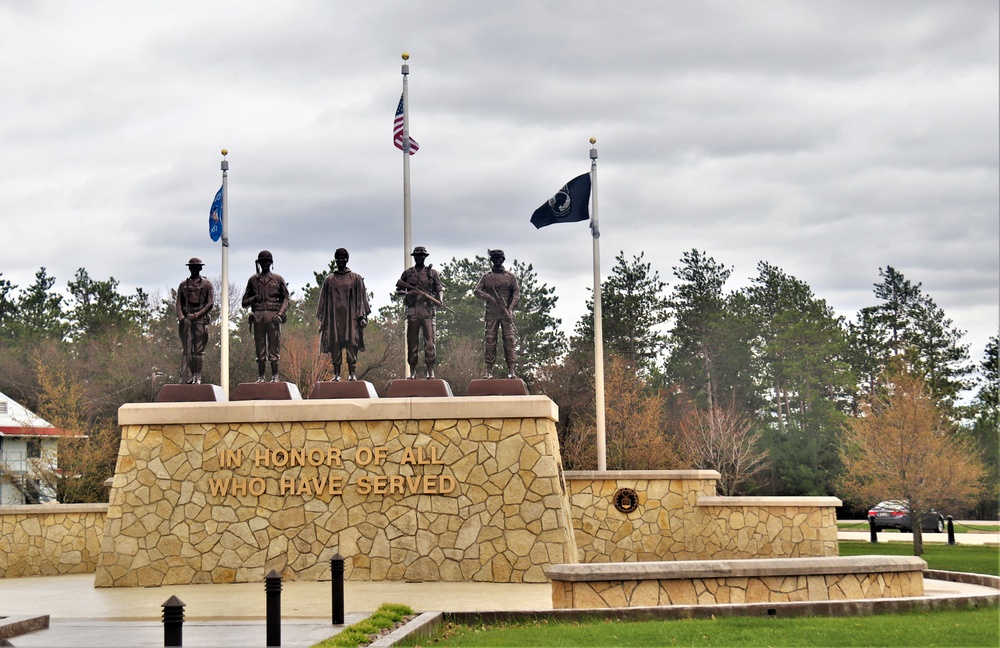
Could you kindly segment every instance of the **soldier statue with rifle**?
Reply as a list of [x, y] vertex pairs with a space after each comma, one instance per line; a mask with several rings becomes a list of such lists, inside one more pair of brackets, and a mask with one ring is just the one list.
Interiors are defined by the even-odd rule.
[[493, 379], [493, 368], [496, 358], [498, 328], [502, 333], [504, 355], [507, 366], [507, 377], [511, 379], [516, 378], [514, 370], [516, 359], [516, 329], [513, 315], [520, 299], [520, 290], [516, 277], [504, 269], [505, 254], [501, 249], [489, 250], [492, 269], [483, 275], [474, 290], [474, 294], [485, 302], [485, 362], [487, 379]]
[[183, 365], [181, 371], [181, 383], [201, 384], [205, 350], [207, 346], [209, 314], [214, 305], [213, 288], [211, 282], [199, 275], [205, 264], [198, 258], [191, 258], [187, 264], [191, 276], [181, 282], [177, 290], [175, 305], [179, 334], [183, 347]]
[[406, 309], [407, 359], [410, 371], [409, 379], [415, 379], [419, 355], [419, 339], [422, 332], [424, 342], [424, 359], [426, 366], [428, 379], [434, 379], [434, 366], [436, 358], [435, 345], [435, 307], [442, 307], [443, 286], [437, 271], [431, 268], [430, 264], [425, 264], [428, 253], [424, 246], [416, 246], [413, 251], [414, 265], [403, 272], [396, 285], [397, 293], [404, 294], [404, 302]]

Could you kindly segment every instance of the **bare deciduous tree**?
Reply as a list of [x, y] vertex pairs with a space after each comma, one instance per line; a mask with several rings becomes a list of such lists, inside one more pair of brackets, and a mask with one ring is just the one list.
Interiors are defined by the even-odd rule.
[[753, 428], [751, 420], [731, 404], [723, 405], [716, 404], [710, 408], [702, 410], [692, 406], [681, 416], [678, 435], [681, 448], [696, 468], [715, 470], [722, 475], [716, 487], [722, 496], [736, 495], [760, 472], [766, 467], [767, 451], [760, 446], [761, 433]]
[[332, 368], [329, 355], [319, 353], [319, 336], [312, 330], [300, 327], [290, 328], [284, 332], [282, 342], [282, 366], [281, 371], [283, 379], [296, 383], [301, 394], [306, 398], [310, 394], [316, 382], [330, 379], [332, 375]]

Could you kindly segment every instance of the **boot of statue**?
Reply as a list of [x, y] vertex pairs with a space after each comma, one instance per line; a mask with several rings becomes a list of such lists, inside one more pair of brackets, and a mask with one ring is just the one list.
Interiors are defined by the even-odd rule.
[[488, 364], [487, 363], [485, 372], [484, 379], [493, 379], [493, 366], [492, 364]]
[[427, 374], [426, 378], [429, 379], [433, 379], [435, 378], [434, 371], [434, 365], [432, 364], [427, 364]]
[[341, 381], [341, 364], [333, 364], [333, 381], [337, 382]]
[[279, 376], [279, 362], [271, 362], [271, 370], [272, 378], [271, 382], [276, 382], [274, 383], [281, 382]]
[[416, 371], [416, 365], [410, 365], [410, 372], [406, 379], [408, 379], [412, 380], [417, 378]]
[[266, 382], [265, 377], [265, 371], [266, 363], [263, 361], [258, 361], [257, 366], [258, 372], [258, 376], [257, 383], [261, 383]]
[[349, 375], [348, 377], [348, 381], [357, 381], [358, 379], [356, 372], [356, 366], [348, 365], [348, 371]]

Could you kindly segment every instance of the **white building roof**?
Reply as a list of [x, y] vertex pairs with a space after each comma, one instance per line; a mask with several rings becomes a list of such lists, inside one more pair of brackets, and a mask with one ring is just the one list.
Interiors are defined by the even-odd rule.
[[55, 427], [0, 391], [0, 436], [51, 436], [62, 435], [63, 431]]

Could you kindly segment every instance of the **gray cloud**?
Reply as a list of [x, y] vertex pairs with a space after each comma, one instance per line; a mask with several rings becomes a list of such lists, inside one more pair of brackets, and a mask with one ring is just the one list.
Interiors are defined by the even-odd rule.
[[602, 267], [606, 275], [618, 251], [646, 254], [666, 280], [685, 249], [700, 248], [735, 268], [731, 287], [745, 284], [763, 259], [808, 282], [843, 316], [870, 304], [879, 266], [892, 265], [923, 287], [968, 334], [975, 358], [998, 325], [1000, 195], [998, 8], [990, 2], [627, 2], [426, 2], [408, 6], [385, 2], [180, 2], [167, 4], [30, 2], [0, 4], [0, 201], [6, 254], [0, 273], [23, 287], [43, 265], [64, 284], [78, 267], [150, 290], [173, 285], [192, 254], [218, 265], [219, 251], [206, 237], [208, 206], [221, 181], [219, 148], [230, 148], [231, 276], [241, 284], [259, 248], [273, 249], [279, 270], [298, 289], [344, 244], [382, 303], [402, 264], [400, 153], [390, 145], [390, 122], [400, 90], [400, 51], [411, 51], [411, 130], [422, 149], [412, 160], [413, 242], [429, 246], [436, 264], [503, 246], [510, 257], [529, 261], [560, 294], [559, 314], [569, 328], [581, 314], [591, 280], [591, 240], [584, 224], [535, 229], [526, 220], [564, 181], [589, 170], [588, 137], [598, 137]]

